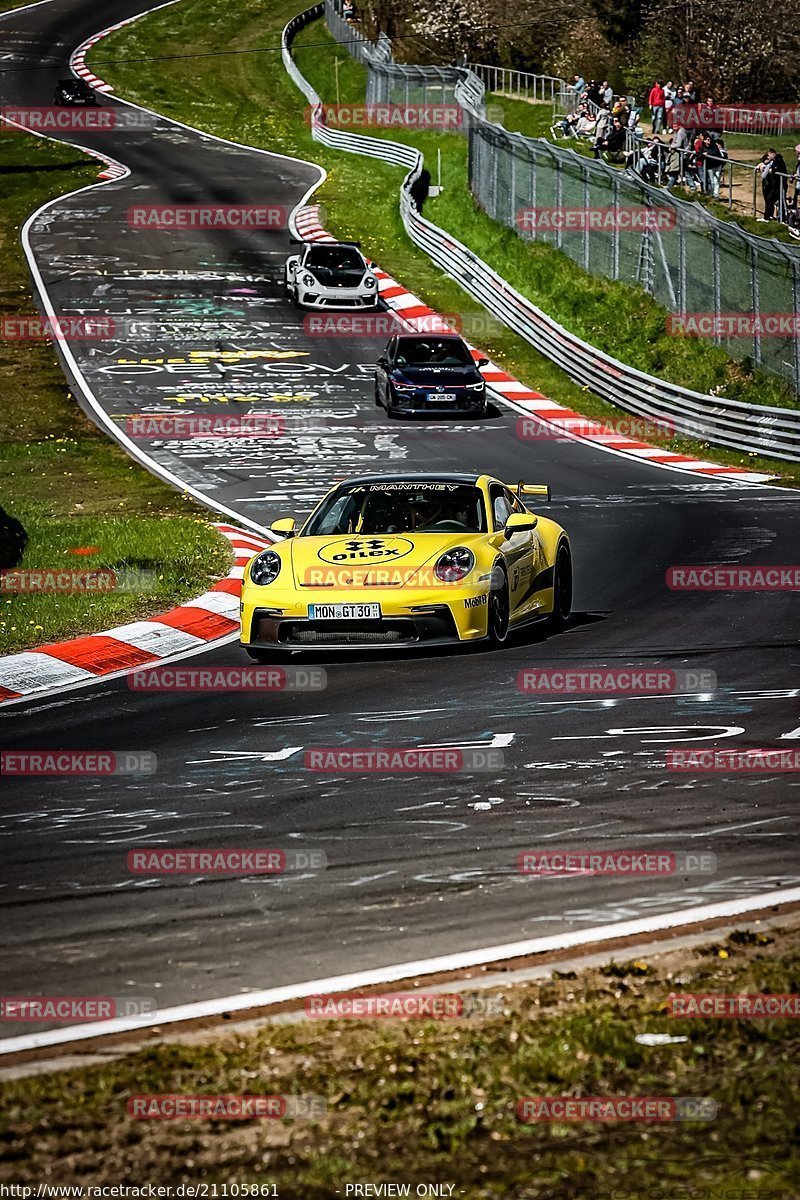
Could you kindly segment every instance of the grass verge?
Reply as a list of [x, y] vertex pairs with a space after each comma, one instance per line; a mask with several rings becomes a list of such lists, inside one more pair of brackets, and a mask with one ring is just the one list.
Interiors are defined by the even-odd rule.
[[[198, 1183], [274, 1185], [283, 1200], [323, 1200], [364, 1181], [402, 1184], [452, 1183], [454, 1197], [530, 1200], [627, 1200], [683, 1196], [791, 1200], [800, 1181], [794, 1095], [799, 1049], [797, 1022], [785, 1019], [676, 1019], [666, 1014], [669, 993], [791, 993], [800, 967], [800, 927], [762, 932], [756, 923], [699, 949], [666, 951], [650, 960], [620, 961], [589, 970], [556, 972], [551, 980], [493, 991], [490, 1015], [438, 1020], [309, 1020], [263, 1027], [256, 1033], [207, 1034], [202, 1042], [162, 1044], [101, 1065], [0, 1084], [0, 1135], [5, 1153], [0, 1180], [91, 1184]], [[319, 1096], [327, 1110], [314, 1121], [137, 1121], [127, 1117], [128, 1097], [161, 1093]], [[709, 1098], [718, 1106], [715, 1119], [644, 1125], [640, 1122], [521, 1123], [516, 1116], [519, 1097], [644, 1096]], [[636, 1041], [645, 1032], [686, 1039], [652, 1047]]]
[[[371, 159], [326, 150], [310, 138], [305, 101], [281, 69], [278, 50], [282, 26], [299, 8], [297, 0], [280, 0], [267, 12], [258, 0], [185, 0], [179, 5], [153, 14], [98, 44], [90, 55], [92, 66], [124, 96], [232, 140], [314, 160], [326, 168], [329, 177], [315, 196], [328, 208], [328, 227], [340, 237], [361, 239], [370, 254], [438, 311], [484, 322], [487, 314], [407, 239], [396, 207], [401, 170]], [[432, 217], [472, 246], [542, 308], [581, 335], [642, 368], [694, 387], [760, 403], [790, 404], [794, 400], [773, 375], [752, 375], [715, 347], [665, 335], [665, 312], [637, 288], [592, 278], [556, 250], [523, 242], [478, 210], [466, 186], [466, 143], [460, 135], [423, 135], [393, 131], [391, 137], [419, 145], [431, 165], [442, 148], [445, 191], [428, 209]], [[519, 337], [498, 324], [480, 342], [503, 367], [562, 404], [599, 420], [620, 420], [620, 411], [577, 385]], [[320, 21], [302, 34], [297, 45], [297, 63], [325, 99], [336, 96], [334, 59], [338, 57], [340, 101], [363, 100], [363, 69], [331, 40]], [[649, 441], [726, 464], [771, 471], [788, 483], [800, 482], [800, 467], [687, 439], [652, 436]], [[154, 61], [158, 55], [199, 54], [185, 60]], [[222, 57], [201, 57], [221, 45], [233, 52]]]
[[[0, 504], [25, 527], [29, 539], [17, 569], [125, 572], [129, 591], [78, 592], [74, 594], [4, 595], [0, 584], [0, 652], [17, 651], [155, 614], [204, 591], [210, 582], [226, 573], [231, 559], [229, 545], [210, 525], [195, 502], [173, 491], [134, 463], [84, 416], [67, 388], [61, 367], [49, 342], [0, 340]], [[69, 148], [21, 133], [5, 131], [0, 141], [0, 319], [36, 314], [26, 263], [18, 233], [28, 214], [49, 199], [97, 180], [98, 165]]]

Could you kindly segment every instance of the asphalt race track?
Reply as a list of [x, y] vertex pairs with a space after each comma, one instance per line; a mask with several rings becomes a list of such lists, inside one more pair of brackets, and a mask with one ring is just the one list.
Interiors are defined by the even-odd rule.
[[[113, 316], [121, 338], [73, 344], [73, 353], [105, 413], [122, 430], [131, 416], [211, 411], [286, 413], [286, 436], [277, 439], [137, 442], [161, 467], [255, 527], [308, 510], [333, 481], [363, 471], [470, 470], [552, 484], [552, 515], [571, 532], [576, 563], [575, 619], [559, 637], [528, 632], [497, 652], [434, 652], [308, 660], [327, 669], [327, 690], [317, 692], [195, 695], [132, 692], [125, 678], [1, 710], [3, 747], [155, 751], [155, 775], [106, 779], [7, 779], [0, 790], [4, 983], [12, 992], [153, 996], [161, 1007], [668, 911], [799, 884], [796, 819], [798, 784], [789, 774], [673, 774], [664, 767], [665, 750], [671, 746], [792, 747], [800, 733], [796, 602], [790, 593], [671, 593], [664, 574], [672, 564], [795, 564], [800, 553], [796, 492], [742, 486], [647, 466], [575, 441], [520, 439], [517, 413], [501, 407], [486, 420], [468, 424], [389, 421], [373, 404], [371, 367], [384, 340], [314, 339], [281, 291], [288, 233], [144, 232], [126, 222], [130, 206], [198, 202], [298, 205], [319, 177], [314, 166], [221, 143], [159, 119], [151, 129], [76, 135], [74, 140], [117, 158], [132, 174], [52, 204], [31, 228], [32, 247], [56, 311]], [[142, 9], [142, 1], [55, 0], [0, 20], [0, 103], [48, 105], [73, 47], [94, 32]], [[524, 666], [654, 664], [715, 672], [717, 689], [683, 696], [545, 699], [519, 693], [516, 676]], [[269, 878], [133, 877], [125, 859], [134, 846], [260, 846], [324, 850], [328, 869]], [[654, 878], [527, 879], [516, 870], [521, 849], [612, 846], [714, 853], [716, 874]], [[502, 748], [500, 775], [325, 776], [304, 769], [303, 752], [314, 747], [444, 745]], [[243, 664], [248, 661], [234, 642], [194, 659], [193, 664]], [[4, 1037], [30, 1028], [5, 1022]]]

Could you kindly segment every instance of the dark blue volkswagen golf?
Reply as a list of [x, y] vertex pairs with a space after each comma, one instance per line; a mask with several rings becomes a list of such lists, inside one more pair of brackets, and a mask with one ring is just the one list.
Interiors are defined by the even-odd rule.
[[489, 364], [486, 358], [474, 359], [467, 345], [458, 334], [401, 334], [392, 338], [377, 363], [375, 377], [375, 403], [385, 408], [389, 417], [402, 415], [427, 415], [452, 412], [484, 416], [487, 411], [486, 384], [478, 368]]

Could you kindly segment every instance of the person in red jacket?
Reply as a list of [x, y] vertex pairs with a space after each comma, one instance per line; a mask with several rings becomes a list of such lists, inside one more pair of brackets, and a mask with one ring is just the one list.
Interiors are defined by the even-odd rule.
[[662, 130], [664, 125], [665, 103], [665, 91], [660, 81], [656, 80], [649, 94], [648, 100], [648, 104], [651, 110], [652, 126], [652, 132], [654, 136]]

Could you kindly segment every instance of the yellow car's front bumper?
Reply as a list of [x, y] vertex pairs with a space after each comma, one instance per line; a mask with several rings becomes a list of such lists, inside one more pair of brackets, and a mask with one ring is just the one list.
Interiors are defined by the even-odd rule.
[[[456, 585], [422, 589], [408, 588], [277, 588], [273, 585], [260, 587], [245, 580], [241, 600], [241, 644], [248, 649], [282, 648], [286, 649], [376, 647], [436, 645], [475, 641], [487, 637], [489, 581], [479, 587], [460, 588]], [[309, 620], [309, 605], [342, 604], [354, 605], [380, 603], [380, 618]]]

